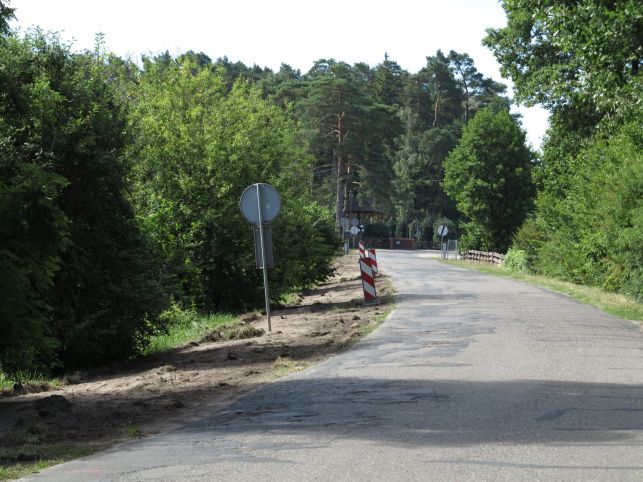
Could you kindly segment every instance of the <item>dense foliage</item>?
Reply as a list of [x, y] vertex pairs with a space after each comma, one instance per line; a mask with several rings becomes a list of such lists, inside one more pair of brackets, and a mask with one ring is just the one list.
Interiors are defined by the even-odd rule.
[[641, 219], [643, 192], [642, 110], [641, 37], [643, 30], [643, 5], [633, 0], [610, 2], [591, 0], [568, 2], [553, 0], [534, 2], [521, 0], [503, 2], [508, 18], [507, 27], [490, 31], [485, 41], [502, 65], [504, 74], [510, 76], [516, 85], [517, 98], [528, 103], [540, 102], [552, 109], [551, 124], [543, 150], [542, 163], [535, 174], [538, 186], [535, 210], [516, 235], [515, 245], [526, 252], [529, 269], [580, 283], [598, 285], [639, 298], [643, 297], [643, 227]]
[[297, 125], [282, 108], [263, 99], [260, 89], [240, 80], [228, 86], [225, 76], [208, 66], [199, 66], [189, 55], [177, 61], [163, 57], [146, 61], [143, 69], [101, 51], [100, 37], [95, 52], [73, 53], [54, 36], [34, 31], [21, 38], [9, 31], [5, 21], [13, 13], [3, 5], [0, 44], [0, 296], [0, 365], [4, 371], [70, 369], [126, 359], [143, 351], [150, 335], [164, 330], [168, 317], [160, 315], [172, 298], [201, 311], [257, 306], [262, 294], [260, 276], [254, 265], [251, 228], [241, 218], [237, 203], [244, 187], [258, 180], [274, 183], [285, 199], [281, 215], [273, 227], [277, 264], [271, 275], [274, 299], [286, 291], [319, 281], [329, 274], [337, 242], [330, 213], [313, 202], [307, 186], [309, 157], [295, 138]]
[[[134, 220], [134, 214], [126, 197], [128, 167], [120, 155], [126, 142], [126, 112], [108, 86], [105, 63], [95, 54], [73, 54], [54, 38], [35, 32], [21, 40], [11, 36], [3, 38], [0, 58], [3, 92], [0, 107], [0, 128], [2, 132], [2, 185], [3, 269], [2, 364], [12, 368], [23, 368], [39, 363], [63, 363], [68, 366], [93, 364], [132, 355], [151, 332], [156, 315], [163, 309], [162, 294], [147, 243]], [[21, 343], [27, 343], [30, 349], [22, 350]]]
[[466, 217], [463, 227], [462, 249], [478, 248], [487, 251], [505, 252], [511, 244], [513, 236], [524, 220], [531, 207], [534, 187], [531, 182], [531, 154], [525, 145], [525, 135], [504, 106], [492, 105], [477, 114], [465, 128], [460, 142], [444, 162], [445, 178], [444, 184], [448, 194], [456, 200], [457, 207]]
[[237, 309], [256, 305], [262, 295], [260, 274], [254, 267], [254, 253], [251, 228], [240, 216], [238, 203], [244, 188], [258, 180], [273, 184], [281, 194], [284, 207], [273, 227], [277, 264], [270, 274], [272, 292], [276, 298], [290, 289], [324, 279], [329, 274], [329, 261], [335, 247], [330, 216], [312, 201], [309, 191], [301, 191], [300, 186], [306, 183], [307, 154], [295, 141], [296, 124], [277, 106], [263, 99], [258, 88], [238, 80], [228, 92], [223, 76], [188, 59], [166, 62], [148, 60], [135, 93], [135, 106], [131, 119], [135, 139], [128, 153], [135, 163], [135, 202], [141, 223], [162, 254], [164, 272], [171, 281], [172, 295], [187, 305], [193, 304], [207, 311]]

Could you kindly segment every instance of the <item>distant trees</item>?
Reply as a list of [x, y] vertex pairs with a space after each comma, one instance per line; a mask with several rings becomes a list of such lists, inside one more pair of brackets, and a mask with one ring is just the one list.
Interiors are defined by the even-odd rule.
[[530, 173], [532, 156], [525, 144], [525, 135], [507, 110], [501, 105], [492, 105], [477, 113], [464, 129], [462, 137], [457, 146], [448, 156], [444, 163], [445, 176], [444, 185], [447, 193], [455, 199], [459, 210], [465, 216], [462, 243], [464, 248], [475, 248], [490, 251], [506, 252], [512, 242], [514, 234], [521, 225], [532, 206], [533, 186]]
[[454, 200], [445, 193], [442, 183], [444, 176], [443, 161], [461, 137], [463, 127], [477, 111], [494, 101], [509, 104], [503, 96], [505, 87], [484, 77], [478, 72], [469, 56], [452, 51], [447, 55], [439, 51], [433, 56], [427, 57], [427, 65], [416, 74], [408, 76], [405, 83], [403, 107], [398, 111], [405, 129], [396, 139], [395, 148], [391, 154], [396, 175], [394, 182], [395, 192], [394, 204], [398, 235], [414, 235], [417, 227], [410, 232], [408, 226], [417, 224], [425, 239], [432, 239], [434, 221], [445, 217], [455, 222], [461, 219]]
[[337, 227], [344, 212], [348, 212], [347, 201], [351, 181], [363, 181], [363, 191], [379, 194], [379, 200], [385, 202], [388, 195], [392, 173], [386, 154], [387, 142], [391, 142], [399, 122], [393, 109], [385, 105], [376, 103], [374, 99], [367, 94], [366, 86], [356, 70], [343, 62], [321, 60], [317, 62], [308, 76], [307, 96], [298, 104], [303, 122], [310, 130], [310, 141], [313, 151], [325, 157], [320, 161], [332, 165], [333, 172], [336, 176], [335, 218]]

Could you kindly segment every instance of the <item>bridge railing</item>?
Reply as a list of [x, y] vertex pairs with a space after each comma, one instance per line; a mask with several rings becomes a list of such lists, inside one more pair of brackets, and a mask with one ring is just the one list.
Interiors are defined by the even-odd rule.
[[488, 252], [473, 250], [468, 250], [460, 253], [460, 258], [464, 260], [468, 260], [473, 261], [491, 264], [493, 265], [500, 266], [503, 264], [505, 256], [501, 254], [493, 252]]

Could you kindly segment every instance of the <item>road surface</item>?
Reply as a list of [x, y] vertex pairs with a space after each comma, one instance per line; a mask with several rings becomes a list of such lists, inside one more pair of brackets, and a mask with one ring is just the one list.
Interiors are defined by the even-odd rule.
[[290, 376], [247, 395], [221, 413], [180, 430], [121, 445], [103, 453], [48, 469], [37, 477], [49, 480], [110, 480], [129, 481], [160, 480], [436, 480], [643, 480], [643, 334], [641, 327], [543, 289], [454, 267], [421, 257], [415, 252], [379, 252], [379, 265], [392, 276], [398, 292], [397, 308], [382, 326], [349, 351], [307, 371]]

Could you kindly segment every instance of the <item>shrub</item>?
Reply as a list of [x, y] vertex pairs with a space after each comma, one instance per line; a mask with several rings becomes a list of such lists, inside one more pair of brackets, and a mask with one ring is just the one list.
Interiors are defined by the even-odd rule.
[[525, 251], [512, 247], [507, 252], [504, 261], [503, 265], [505, 269], [514, 272], [520, 272], [527, 271], [528, 269], [527, 255]]

